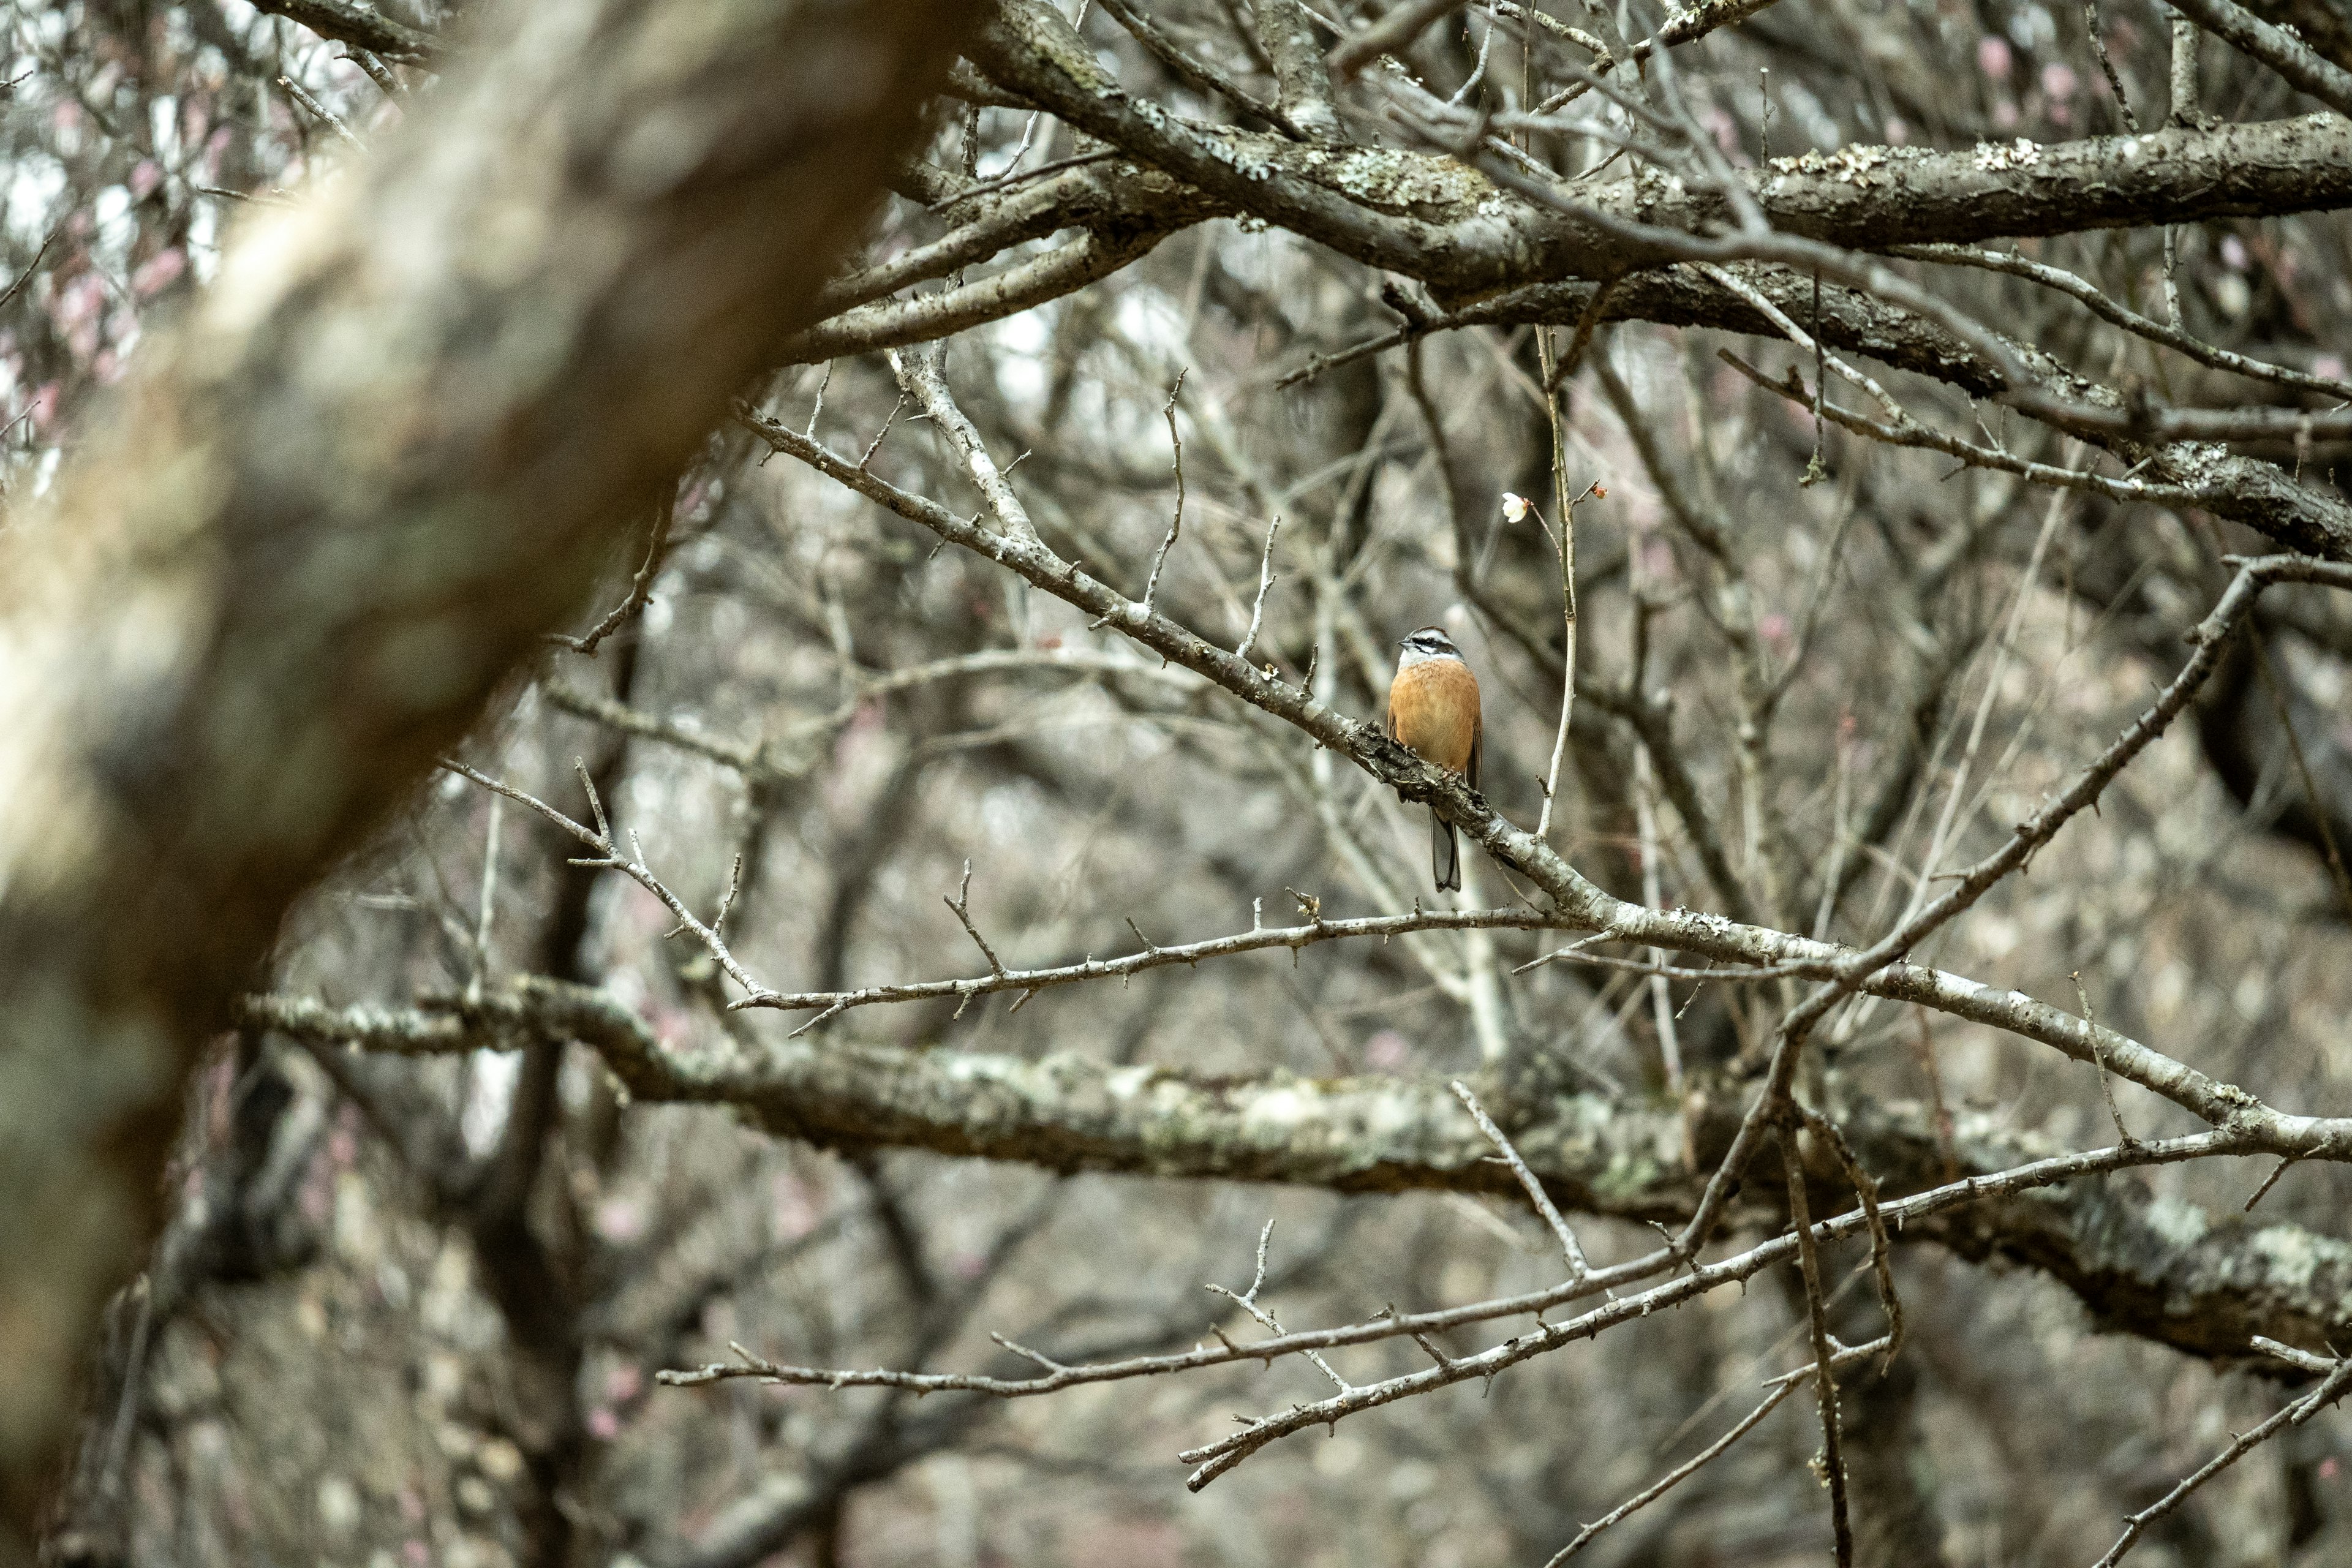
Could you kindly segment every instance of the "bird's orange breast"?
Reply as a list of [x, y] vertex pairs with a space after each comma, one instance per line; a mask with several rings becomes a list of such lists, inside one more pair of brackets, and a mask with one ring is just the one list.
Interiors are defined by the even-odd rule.
[[1451, 658], [1433, 658], [1407, 667], [1396, 675], [1390, 693], [1390, 725], [1395, 739], [1428, 761], [1457, 773], [1467, 769], [1479, 727], [1479, 694], [1476, 681], [1465, 664]]

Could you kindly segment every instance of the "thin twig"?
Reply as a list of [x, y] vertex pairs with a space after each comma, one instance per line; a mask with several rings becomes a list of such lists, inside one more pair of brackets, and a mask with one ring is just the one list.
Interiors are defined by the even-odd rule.
[[1305, 139], [1302, 132], [1278, 107], [1262, 100], [1213, 65], [1184, 51], [1129, 0], [1102, 0], [1103, 6], [1136, 40], [1181, 79], [1204, 93], [1227, 99], [1249, 113], [1277, 127], [1297, 141]]
[[490, 943], [496, 902], [504, 796], [493, 792], [488, 802], [485, 845], [476, 927], [472, 934], [473, 963], [466, 990], [469, 1002], [478, 1002], [481, 995], [490, 964]]
[[1157, 588], [1166, 558], [1180, 536], [1186, 496], [1181, 437], [1174, 416], [1183, 383], [1190, 368], [1179, 371], [1162, 410], [1168, 426], [1173, 455], [1172, 462], [1176, 496], [1171, 525], [1154, 557], [1141, 602], [1146, 616], [1153, 613]]
[[[1543, 529], [1559, 562], [1564, 626], [1561, 711], [1543, 786], [1543, 798], [1535, 836], [1547, 841], [1562, 763], [1572, 722], [1576, 685], [1578, 640], [1573, 515], [1576, 506], [1588, 498], [1605, 498], [1607, 491], [1597, 480], [1590, 483], [1580, 494], [1569, 495], [1566, 473], [1566, 437], [1556, 394], [1546, 398], [1554, 437], [1553, 479], [1561, 515], [1557, 538], [1549, 527]], [[1548, 349], [1544, 353], [1547, 377], [1549, 368]], [[1538, 511], [1538, 525], [1545, 521]]]
[[2136, 1543], [2149, 1524], [2176, 1510], [2190, 1494], [2288, 1425], [2300, 1425], [2352, 1387], [2352, 1359], [2339, 1360], [2322, 1383], [2308, 1394], [2289, 1404], [2252, 1430], [2236, 1437], [2231, 1444], [2147, 1508], [2126, 1517], [2122, 1535], [2094, 1568], [2114, 1568]]
[[45, 237], [34, 258], [0, 292], [0, 309], [5, 309], [37, 274], [43, 261], [67, 225], [62, 218]]
[[1448, 1087], [1472, 1115], [1481, 1131], [1494, 1145], [1553, 1233], [1561, 1248], [1572, 1279], [1582, 1279], [1592, 1270], [1573, 1232], [1546, 1190], [1502, 1131], [1485, 1111], [1467, 1085], [1456, 1079]]
[[2094, 54], [2115, 99], [2120, 121], [2127, 132], [2137, 134], [2139, 122], [2129, 102], [2123, 81], [2111, 58], [2104, 38], [2098, 0], [2084, 0], [2084, 8], [2085, 31]]
[[[1633, 743], [1634, 803], [1643, 901], [1653, 909], [1664, 908], [1660, 845], [1654, 795], [1654, 771], [1647, 744], [1637, 736]], [[1647, 980], [1664, 1079], [1669, 1094], [1679, 1097], [1683, 1087], [1679, 1037], [1668, 977], [1663, 973], [1654, 972]], [[1662, 971], [1668, 965], [1665, 950], [1651, 948], [1654, 971]]]
[[584, 868], [619, 870], [663, 902], [681, 927], [702, 943], [723, 971], [743, 989], [745, 996], [729, 1005], [733, 1008], [761, 1005], [762, 999], [774, 994], [751, 975], [715, 928], [701, 921], [673, 889], [646, 864], [641, 847], [633, 842], [631, 855], [622, 856], [600, 796], [583, 762], [575, 759], [575, 773], [586, 795], [595, 825], [581, 823], [541, 799], [456, 760], [444, 757], [439, 766], [530, 809], [592, 849], [593, 856], [571, 862]]
[[963, 863], [961, 881], [957, 895], [951, 899], [942, 894], [942, 900], [954, 913], [983, 954], [993, 976], [1003, 980], [1008, 973], [993, 950], [978, 931], [968, 911], [968, 895], [971, 874], [971, 861], [968, 858]]
[[2297, 1163], [2297, 1156], [2286, 1155], [2280, 1158], [2277, 1163], [2260, 1184], [2242, 1206], [2242, 1212], [2250, 1212], [2280, 1179], [2290, 1166]]
[[579, 653], [593, 657], [599, 645], [625, 624], [642, 613], [651, 602], [652, 589], [667, 553], [674, 522], [675, 495], [674, 489], [656, 511], [645, 557], [633, 576], [626, 597], [583, 637], [553, 633], [549, 639]]
[[1835, 1561], [1839, 1568], [1851, 1568], [1853, 1548], [1838, 1407], [1838, 1389], [1834, 1374], [1835, 1345], [1828, 1326], [1817, 1244], [1813, 1235], [1804, 1173], [1795, 1135], [1785, 1123], [1780, 1130], [1780, 1143], [1815, 1360], [1814, 1389], [1823, 1436], [1821, 1465], [1830, 1491]]
[[1828, 1118], [1801, 1105], [1797, 1109], [1805, 1125], [1829, 1148], [1855, 1193], [1868, 1229], [1872, 1249], [1871, 1266], [1883, 1310], [1887, 1320], [1882, 1374], [1901, 1348], [1906, 1331], [1903, 1310], [1893, 1275], [1891, 1235], [1885, 1222], [1875, 1181], [1870, 1176], [1842, 1129]]
[[2076, 273], [2017, 254], [1958, 245], [1921, 244], [1890, 247], [1889, 254], [1938, 264], [1962, 266], [2024, 279], [2076, 300], [2108, 322], [2146, 340], [2169, 347], [2208, 366], [2340, 399], [2352, 398], [2352, 383], [2311, 374], [2222, 349], [2126, 308]]
[[[1271, 1333], [1278, 1337], [1285, 1331], [1277, 1319], [1257, 1301], [1258, 1293], [1265, 1282], [1269, 1243], [1276, 1221], [1269, 1218], [1262, 1229], [1256, 1249], [1254, 1279], [1247, 1291], [1238, 1293], [1224, 1286], [1213, 1282], [1207, 1284], [1205, 1289], [1234, 1300]], [[1351, 1385], [1333, 1369], [1318, 1352], [1310, 1349], [1304, 1352], [1306, 1358], [1316, 1366], [1344, 1394], [1351, 1391]]]
[[1545, 1568], [1559, 1568], [1582, 1550], [1593, 1538], [1654, 1501], [1728, 1450], [1768, 1416], [1798, 1388], [1805, 1385], [1803, 1379], [1780, 1382], [1756, 1408], [1708, 1447], [1599, 1520], [1582, 1527], [1578, 1535], [1545, 1563]]
[[327, 127], [344, 143], [355, 149], [363, 148], [363, 143], [343, 119], [327, 107], [289, 76], [277, 77], [277, 84], [295, 102]]
[[1271, 558], [1276, 538], [1283, 521], [1277, 514], [1272, 521], [1265, 538], [1259, 583], [1246, 634], [1236, 649], [1236, 657], [1245, 661], [1249, 659], [1260, 633], [1267, 595], [1276, 578], [1271, 567]]
[[2122, 1143], [2128, 1144], [2136, 1141], [2126, 1125], [2114, 1094], [2099, 1037], [2099, 1029], [2079, 971], [2069, 973], [2077, 991], [2079, 1004], [2089, 1030], [2102, 1098]]

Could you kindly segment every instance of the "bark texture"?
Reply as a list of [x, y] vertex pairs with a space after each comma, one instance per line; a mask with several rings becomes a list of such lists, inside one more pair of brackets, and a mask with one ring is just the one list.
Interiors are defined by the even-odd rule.
[[132, 1269], [154, 1226], [163, 1158], [187, 1065], [267, 951], [282, 913], [478, 717], [493, 687], [579, 602], [614, 545], [709, 430], [729, 395], [812, 317], [815, 294], [864, 220], [953, 50], [962, 9], [933, 0], [765, 0], [512, 7], [489, 21], [479, 60], [371, 160], [327, 176], [311, 198], [254, 226], [184, 328], [153, 346], [46, 523], [18, 528], [0, 549], [0, 1561], [22, 1558], [70, 1418], [73, 1370], [106, 1297]]
[[[531, 979], [472, 1013], [330, 1007], [292, 998], [255, 998], [246, 1021], [320, 1045], [426, 1056], [574, 1038], [593, 1047], [639, 1102], [735, 1105], [764, 1130], [833, 1149], [910, 1148], [1076, 1172], [1303, 1184], [1351, 1192], [1438, 1190], [1514, 1194], [1514, 1180], [1443, 1080], [1371, 1076], [1317, 1079], [1280, 1072], [1224, 1080], [1059, 1053], [1037, 1059], [803, 1038], [750, 1051], [674, 1047], [601, 991]], [[1933, 1239], [1969, 1258], [2029, 1264], [2067, 1286], [2103, 1325], [2210, 1359], [2241, 1359], [2257, 1332], [2317, 1345], [2352, 1327], [2352, 1246], [2293, 1226], [2212, 1215], [2193, 1205], [2153, 1196], [2138, 1174], [2120, 1173], [1987, 1198], [1912, 1222], [1899, 1239]], [[1698, 1093], [1681, 1110], [1622, 1103], [1596, 1094], [1538, 1093], [1508, 1121], [1513, 1142], [1564, 1209], [1671, 1225], [1687, 1219], [1745, 1110], [1744, 1096]], [[1924, 1110], [1898, 1102], [1858, 1109], [1842, 1123], [1886, 1197], [2056, 1154], [2056, 1146], [1972, 1113], [1957, 1118], [1950, 1171]], [[1778, 1173], [1763, 1163], [1747, 1182], [1746, 1220], [1778, 1225]], [[1826, 1215], [1853, 1202], [1825, 1165], [1815, 1206]]]
[[[1061, 16], [1033, 0], [1010, 0], [992, 11], [974, 41], [972, 58], [997, 81], [1125, 153], [1155, 165], [1219, 203], [1425, 283], [1444, 300], [1465, 300], [1494, 289], [1563, 279], [1600, 279], [1667, 259], [1661, 252], [1511, 194], [1449, 155], [1396, 148], [1297, 143], [1274, 134], [1181, 122], [1126, 90]], [[1855, 247], [1960, 241], [2336, 208], [2352, 202], [2352, 127], [2341, 116], [2325, 115], [2041, 144], [2026, 138], [1950, 153], [1887, 145], [1779, 158], [1739, 175], [1776, 230]], [[1721, 193], [1651, 171], [1593, 184], [1583, 202], [1597, 216], [1696, 234], [1731, 217]], [[1130, 225], [1151, 221], [1153, 195], [1138, 184], [1124, 191]]]

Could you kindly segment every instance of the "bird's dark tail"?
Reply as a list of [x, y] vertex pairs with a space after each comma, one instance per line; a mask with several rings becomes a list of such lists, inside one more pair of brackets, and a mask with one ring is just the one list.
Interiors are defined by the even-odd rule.
[[1458, 843], [1455, 829], [1433, 810], [1431, 814], [1433, 828], [1433, 869], [1438, 890], [1459, 890], [1461, 886]]

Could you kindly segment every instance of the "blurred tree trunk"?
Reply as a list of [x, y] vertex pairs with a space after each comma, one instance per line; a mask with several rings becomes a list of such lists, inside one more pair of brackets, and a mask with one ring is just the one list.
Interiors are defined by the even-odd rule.
[[106, 1297], [131, 1273], [156, 1225], [163, 1161], [185, 1071], [268, 949], [289, 903], [405, 795], [548, 630], [575, 612], [615, 546], [777, 342], [809, 320], [808, 304], [916, 132], [918, 109], [950, 58], [963, 9], [939, 0], [601, 0], [508, 7], [446, 89], [413, 101], [408, 128], [295, 207], [261, 216], [190, 321], [152, 348], [43, 522], [14, 528], [0, 552], [0, 1564], [24, 1559], [71, 1419], [73, 1374]]

